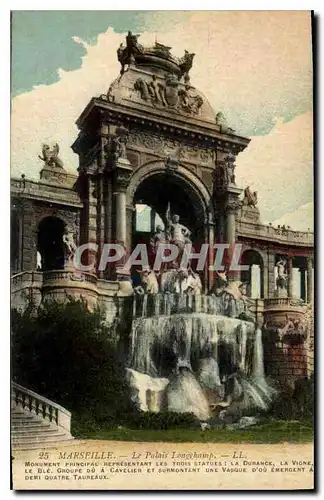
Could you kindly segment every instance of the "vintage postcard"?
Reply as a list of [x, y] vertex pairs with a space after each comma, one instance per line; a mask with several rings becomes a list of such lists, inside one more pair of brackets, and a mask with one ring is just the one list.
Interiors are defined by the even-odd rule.
[[314, 490], [314, 346], [313, 291], [314, 276], [313, 187], [313, 97], [312, 12], [306, 11], [12, 11], [11, 212], [11, 450], [13, 490]]

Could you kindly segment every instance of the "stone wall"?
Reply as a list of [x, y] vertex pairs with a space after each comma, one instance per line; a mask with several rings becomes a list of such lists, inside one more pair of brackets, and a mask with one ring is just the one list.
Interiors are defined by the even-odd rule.
[[274, 380], [282, 388], [289, 386], [293, 387], [296, 380], [307, 376], [307, 368], [309, 353], [306, 343], [301, 339], [289, 339], [285, 340], [280, 338], [275, 332], [269, 330], [264, 332], [264, 363], [266, 376]]
[[107, 324], [112, 324], [117, 317], [123, 318], [127, 297], [120, 296], [120, 286], [118, 282], [104, 280], [100, 280], [94, 275], [87, 273], [72, 273], [67, 270], [57, 270], [44, 273], [40, 272], [28, 271], [22, 272], [12, 277], [11, 282], [11, 307], [20, 310], [24, 310], [32, 299], [36, 306], [39, 306], [42, 300], [46, 298], [52, 298], [61, 301], [66, 301], [69, 296], [78, 299], [83, 298], [87, 303], [89, 308], [92, 309], [99, 306], [105, 316]]

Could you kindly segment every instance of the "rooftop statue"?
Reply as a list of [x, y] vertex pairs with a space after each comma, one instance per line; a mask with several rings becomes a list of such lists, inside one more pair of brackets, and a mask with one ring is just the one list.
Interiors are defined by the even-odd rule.
[[57, 143], [53, 146], [52, 150], [49, 145], [45, 144], [43, 144], [42, 151], [42, 158], [39, 154], [38, 156], [44, 163], [46, 166], [63, 168], [63, 164], [62, 160], [58, 157], [59, 151], [59, 146]]
[[155, 48], [154, 46], [155, 52], [156, 52], [163, 56], [170, 57], [172, 57], [170, 51], [172, 47], [169, 47], [157, 42], [156, 40], [155, 44]]
[[156, 64], [174, 74], [179, 82], [183, 77], [185, 83], [190, 83], [189, 72], [192, 67], [193, 61], [195, 54], [185, 50], [184, 56], [177, 58], [170, 53], [171, 47], [167, 46], [156, 41], [153, 47], [144, 47], [138, 43], [139, 34], [134, 35], [129, 31], [126, 37], [126, 47], [121, 43], [117, 50], [117, 58], [121, 65], [121, 76], [125, 71], [125, 66], [127, 65], [139, 63], [140, 65], [145, 59], [146, 63], [151, 59]]
[[189, 53], [186, 49], [183, 57], [179, 59], [180, 75], [180, 80], [184, 75], [184, 79], [185, 83], [189, 83], [190, 79], [189, 74], [190, 69], [192, 68], [193, 60], [193, 59], [195, 55], [194, 53]]
[[129, 31], [126, 37], [126, 47], [124, 47], [122, 43], [117, 50], [117, 58], [121, 65], [121, 69], [120, 73], [123, 74], [125, 70], [125, 66], [135, 62], [135, 55], [139, 54], [143, 52], [143, 48], [138, 42], [139, 34], [134, 35]]
[[247, 186], [244, 191], [244, 195], [243, 204], [245, 206], [250, 206], [255, 207], [257, 204], [258, 200], [257, 195], [257, 191], [251, 192], [250, 188], [251, 187]]
[[227, 120], [223, 113], [221, 111], [216, 114], [215, 118], [216, 126], [217, 124], [220, 128], [220, 132], [226, 134], [232, 134], [236, 131], [235, 130], [229, 127], [227, 121]]

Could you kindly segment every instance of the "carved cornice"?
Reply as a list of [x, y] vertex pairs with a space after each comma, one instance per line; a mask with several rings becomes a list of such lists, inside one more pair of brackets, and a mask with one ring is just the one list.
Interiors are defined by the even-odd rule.
[[[156, 116], [150, 115], [144, 110], [139, 109], [123, 108], [122, 106], [97, 98], [92, 98], [77, 121], [78, 127], [82, 130], [88, 120], [90, 120], [90, 115], [94, 115], [99, 114], [99, 110], [104, 112], [105, 120], [110, 123], [118, 123], [126, 125], [124, 126], [132, 125], [132, 127], [144, 126], [146, 130], [159, 134], [163, 133], [175, 136], [181, 140], [189, 140], [197, 141], [201, 144], [205, 143], [207, 147], [214, 148], [223, 151], [232, 151], [236, 154], [243, 150], [248, 146], [250, 139], [233, 134], [228, 135], [215, 130], [216, 124], [195, 121], [195, 120], [188, 117], [187, 122], [178, 121], [176, 116], [171, 119], [163, 116], [157, 111]], [[80, 133], [78, 138], [72, 147], [77, 148], [77, 144], [82, 140], [82, 133]]]
[[176, 160], [194, 163], [213, 167], [215, 159], [215, 152], [213, 148], [208, 148], [188, 140], [185, 142], [173, 137], [172, 138], [161, 135], [154, 134], [139, 130], [135, 130], [129, 135], [128, 146], [131, 149], [147, 151], [153, 151], [156, 156], [165, 158], [166, 154]]

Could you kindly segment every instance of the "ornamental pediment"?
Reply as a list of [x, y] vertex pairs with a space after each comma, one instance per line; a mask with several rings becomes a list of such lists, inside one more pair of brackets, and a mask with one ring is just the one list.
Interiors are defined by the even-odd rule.
[[139, 109], [144, 109], [153, 113], [158, 113], [162, 116], [172, 115], [185, 121], [191, 118], [201, 121], [207, 121], [214, 124], [216, 129], [215, 113], [204, 95], [189, 83], [180, 82], [174, 75], [166, 74], [159, 74], [131, 67], [117, 79], [112, 83], [107, 93], [106, 99], [109, 102]]

